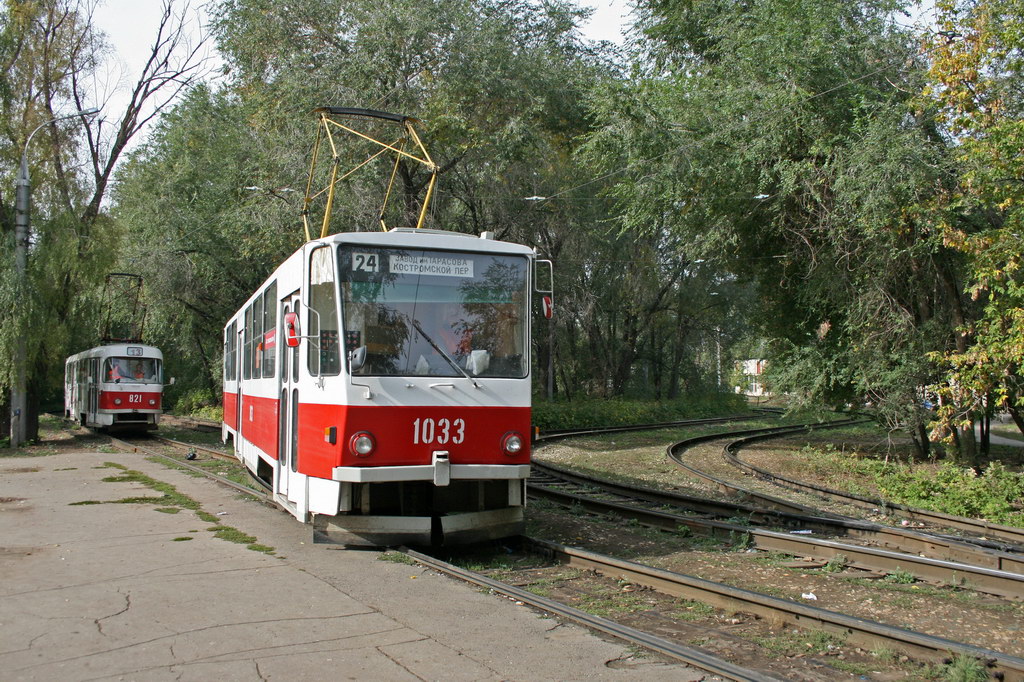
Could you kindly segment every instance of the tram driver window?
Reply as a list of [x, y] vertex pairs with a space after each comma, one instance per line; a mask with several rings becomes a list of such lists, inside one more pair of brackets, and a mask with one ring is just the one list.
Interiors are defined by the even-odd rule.
[[340, 374], [340, 352], [338, 334], [339, 330], [334, 270], [330, 247], [319, 247], [311, 253], [309, 273], [309, 292], [307, 330], [312, 339], [307, 346], [307, 365], [312, 376]]

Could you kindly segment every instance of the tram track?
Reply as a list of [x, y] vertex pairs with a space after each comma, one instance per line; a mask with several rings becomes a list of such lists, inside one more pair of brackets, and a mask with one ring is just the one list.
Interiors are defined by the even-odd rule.
[[900, 513], [910, 521], [934, 526], [951, 528], [998, 539], [1007, 543], [1012, 543], [1018, 551], [1024, 551], [1024, 529], [923, 509], [879, 499], [836, 490], [780, 475], [744, 461], [738, 456], [738, 452], [745, 447], [764, 439], [754, 435], [730, 443], [724, 448], [723, 455], [731, 465], [760, 479], [778, 486], [869, 509], [883, 508]]
[[[942, 540], [930, 540], [911, 533], [863, 522], [779, 513], [774, 515], [758, 509], [762, 522], [798, 526], [802, 530], [854, 536], [865, 541], [897, 547], [895, 551], [737, 524], [698, 517], [685, 513], [690, 497], [570, 475], [559, 475], [555, 469], [540, 464], [544, 482], [533, 476], [528, 485], [529, 494], [535, 498], [548, 500], [565, 507], [581, 509], [591, 513], [634, 520], [645, 526], [671, 532], [684, 531], [689, 534], [736, 540], [742, 538], [759, 551], [783, 553], [824, 562], [843, 560], [847, 566], [861, 570], [888, 573], [900, 570], [909, 572], [922, 581], [940, 585], [954, 585], [1011, 599], [1024, 599], [1024, 558]], [[704, 508], [716, 508], [719, 516], [732, 512], [731, 519], [741, 515], [749, 508], [718, 502]], [[927, 551], [927, 556], [906, 552], [906, 545], [913, 541], [916, 549]], [[657, 505], [654, 509], [643, 501]]]
[[[625, 580], [669, 595], [703, 602], [725, 610], [752, 614], [759, 619], [829, 632], [841, 637], [849, 643], [868, 648], [897, 650], [918, 659], [942, 662], [956, 656], [970, 657], [982, 662], [994, 678], [1009, 681], [1024, 681], [1024, 659], [987, 649], [847, 615], [710, 581], [541, 540], [526, 538], [525, 542], [539, 552], [550, 556], [559, 563], [591, 571], [619, 580]], [[522, 601], [542, 610], [552, 610], [551, 600], [533, 595], [527, 591], [452, 565], [421, 553], [405, 550], [410, 556], [435, 569]], [[564, 611], [552, 611], [566, 616]]]
[[[887, 501], [834, 490], [775, 475], [765, 470], [741, 462], [735, 453], [743, 447], [771, 438], [785, 437], [799, 433], [799, 429], [788, 430], [780, 428], [771, 430], [751, 430], [701, 435], [671, 444], [666, 449], [667, 457], [689, 474], [722, 492], [747, 501], [762, 508], [821, 515], [817, 508], [770, 495], [713, 475], [684, 461], [682, 453], [698, 445], [718, 440], [730, 439], [723, 449], [725, 460], [735, 468], [768, 483], [784, 479], [788, 489], [857, 508], [872, 511], [897, 512], [908, 525], [917, 523], [917, 527], [894, 528], [894, 531], [909, 538], [916, 536], [931, 542], [971, 545], [992, 550], [999, 556], [1005, 556], [993, 568], [1020, 571], [1024, 560], [1024, 529], [1003, 526], [986, 521], [925, 510]], [[944, 531], [963, 530], [971, 535], [955, 535]], [[854, 519], [851, 515], [831, 514], [837, 518]], [[922, 528], [926, 523], [931, 529]]]

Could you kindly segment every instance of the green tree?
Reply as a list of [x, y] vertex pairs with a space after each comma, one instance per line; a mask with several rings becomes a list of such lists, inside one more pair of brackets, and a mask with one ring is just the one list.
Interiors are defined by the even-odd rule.
[[962, 344], [941, 356], [950, 373], [936, 388], [944, 400], [940, 413], [943, 428], [963, 426], [998, 406], [1006, 408], [1024, 433], [1024, 377], [1024, 286], [1020, 235], [1024, 218], [1024, 118], [1024, 97], [1019, 90], [1024, 68], [1024, 3], [1019, 0], [941, 0], [936, 3], [940, 31], [930, 46], [932, 53], [931, 84], [926, 93], [939, 101], [944, 122], [957, 142], [955, 151], [961, 172], [958, 183], [937, 199], [949, 216], [943, 223], [945, 240], [970, 258], [969, 294], [984, 308], [978, 320], [967, 320], [962, 327]]
[[[960, 291], [962, 259], [945, 245], [929, 200], [949, 182], [948, 144], [939, 133], [932, 113], [919, 103], [926, 65], [917, 55], [917, 37], [895, 24], [893, 13], [906, 4], [884, 0], [767, 0], [763, 2], [640, 2], [639, 8], [644, 35], [634, 80], [605, 93], [597, 105], [601, 129], [587, 144], [593, 158], [619, 177], [615, 188], [625, 229], [642, 233], [665, 229], [687, 243], [689, 257], [714, 259], [719, 268], [756, 287], [759, 313], [750, 321], [760, 334], [776, 341], [772, 355], [775, 389], [834, 405], [867, 401], [890, 423], [906, 429], [927, 449], [926, 414], [919, 408], [921, 388], [935, 377], [935, 368], [920, 360], [925, 352], [956, 347], [958, 326], [971, 315]], [[966, 457], [973, 457], [971, 431], [961, 438]]]

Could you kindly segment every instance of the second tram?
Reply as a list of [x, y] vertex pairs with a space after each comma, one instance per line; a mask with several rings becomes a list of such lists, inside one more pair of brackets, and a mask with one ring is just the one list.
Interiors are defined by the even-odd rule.
[[161, 351], [155, 347], [139, 344], [111, 344], [89, 349], [67, 358], [65, 368], [64, 391], [65, 416], [77, 421], [83, 426], [95, 428], [149, 430], [156, 429], [162, 412], [163, 394], [163, 357]]

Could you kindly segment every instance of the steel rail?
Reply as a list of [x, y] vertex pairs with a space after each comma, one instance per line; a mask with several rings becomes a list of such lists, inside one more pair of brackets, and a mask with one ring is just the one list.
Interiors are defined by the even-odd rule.
[[1024, 599], [1024, 573], [988, 568], [974, 564], [919, 556], [912, 554], [754, 528], [731, 523], [702, 519], [591, 497], [553, 488], [530, 488], [533, 495], [569, 507], [579, 508], [591, 513], [616, 516], [635, 520], [645, 526], [672, 532], [685, 528], [691, 533], [748, 542], [752, 548], [767, 552], [778, 552], [827, 562], [842, 557], [848, 566], [865, 570], [885, 572], [906, 571], [923, 581], [941, 585], [950, 585], [1017, 600]]
[[518, 587], [492, 579], [479, 573], [458, 567], [425, 554], [403, 547], [400, 551], [431, 569], [517, 600], [543, 611], [555, 614], [617, 638], [639, 645], [706, 671], [735, 681], [768, 682], [782, 682], [778, 678], [733, 664], [696, 648], [688, 647], [589, 613], [538, 595]]
[[750, 414], [752, 415], [737, 415], [722, 417], [692, 419], [632, 425], [549, 430], [535, 433], [534, 443], [544, 443], [566, 438], [588, 435], [597, 435], [644, 430], [653, 430], [724, 423], [739, 421], [747, 421], [763, 418], [767, 415]]
[[745, 437], [725, 445], [724, 454], [727, 461], [734, 466], [758, 478], [782, 487], [808, 493], [862, 507], [898, 510], [910, 520], [958, 529], [995, 537], [1018, 545], [1018, 549], [1024, 549], [1024, 528], [1018, 528], [960, 516], [908, 506], [879, 499], [840, 491], [776, 474], [765, 469], [741, 460], [736, 453], [742, 448], [764, 439], [777, 437], [777, 433]]
[[959, 538], [929, 534], [907, 528], [895, 527], [852, 518], [802, 514], [762, 508], [744, 503], [715, 500], [637, 486], [633, 486], [579, 474], [549, 464], [533, 461], [534, 474], [528, 482], [528, 490], [539, 497], [544, 495], [544, 489], [568, 491], [556, 484], [554, 488], [541, 477], [560, 478], [576, 486], [603, 489], [613, 494], [640, 499], [652, 504], [727, 518], [743, 516], [748, 524], [806, 530], [858, 539], [883, 549], [929, 557], [937, 560], [970, 564], [980, 568], [1024, 574], [1024, 556], [1003, 551], [998, 547], [987, 547], [964, 542]]
[[[766, 438], [790, 435], [778, 429], [770, 432], [753, 429], [748, 431], [728, 433], [708, 434], [688, 439], [669, 445], [666, 451], [672, 461], [695, 477], [716, 486], [719, 490], [741, 498], [760, 502], [771, 508], [784, 510], [786, 505], [798, 513], [821, 513], [813, 508], [800, 505], [763, 493], [751, 490], [713, 476], [684, 462], [681, 453], [697, 444], [739, 435], [748, 436], [752, 435]], [[1020, 545], [993, 541], [984, 537], [964, 537], [918, 530], [893, 528], [909, 537], [916, 534], [927, 546], [934, 542], [941, 544], [953, 543], [963, 546], [971, 545], [995, 550], [994, 556], [1000, 557], [997, 563], [988, 565], [992, 568], [1022, 572], [1024, 561]], [[894, 508], [880, 499], [876, 504], [877, 509]], [[965, 526], [970, 526], [972, 519], [962, 519]], [[986, 532], [975, 525], [974, 532], [981, 533]], [[837, 518], [853, 519], [853, 517], [837, 515]]]
[[867, 648], [894, 648], [914, 657], [934, 661], [943, 661], [954, 655], [968, 656], [983, 661], [990, 673], [1007, 682], [1024, 682], [1024, 659], [983, 648], [835, 612], [718, 583], [695, 577], [651, 567], [541, 540], [529, 539], [530, 543], [553, 556], [564, 564], [598, 572], [611, 577], [622, 579], [674, 596], [700, 601], [719, 608], [753, 614], [757, 617], [783, 621], [795, 626], [813, 628], [836, 634], [852, 644]]

